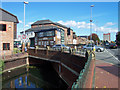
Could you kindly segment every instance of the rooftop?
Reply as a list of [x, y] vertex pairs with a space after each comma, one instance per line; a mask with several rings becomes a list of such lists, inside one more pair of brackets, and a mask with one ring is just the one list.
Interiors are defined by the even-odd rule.
[[9, 12], [1, 8], [0, 9], [0, 15], [1, 13], [0, 21], [8, 21], [12, 22], [19, 23], [18, 19], [16, 18], [18, 17]]
[[31, 26], [35, 25], [39, 25], [50, 24], [54, 24], [65, 28], [69, 28], [67, 27], [66, 26], [56, 22], [52, 22], [52, 21], [48, 19], [46, 20], [39, 20], [32, 24]]
[[[50, 30], [61, 29], [55, 26], [43, 26], [41, 27], [31, 28], [25, 31], [26, 32], [33, 32], [31, 31], [37, 32], [42, 31], [45, 30], [43, 31], [47, 30]], [[21, 33], [22, 33], [22, 32], [21, 31]]]

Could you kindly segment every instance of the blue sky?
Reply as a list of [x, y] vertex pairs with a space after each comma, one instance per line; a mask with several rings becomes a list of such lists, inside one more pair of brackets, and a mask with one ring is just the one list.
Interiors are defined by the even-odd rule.
[[[97, 33], [101, 40], [102, 38], [103, 40], [103, 33], [107, 33], [110, 32], [111, 34], [111, 40], [115, 40], [116, 36], [115, 38], [116, 33], [118, 30], [118, 3], [116, 2], [29, 2], [28, 6], [27, 4], [26, 7], [26, 29], [30, 28], [30, 24], [38, 20], [40, 20], [49, 19], [54, 22], [58, 22], [72, 28], [76, 33], [76, 34], [81, 36], [84, 35], [90, 35], [90, 29], [89, 25], [90, 15], [90, 5], [95, 5], [92, 9], [93, 28], [92, 31], [93, 33]], [[2, 8], [10, 12], [18, 17], [19, 22], [17, 30], [18, 30], [18, 34], [19, 36], [19, 32], [23, 30], [23, 15], [24, 9], [23, 2], [3, 2], [2, 4]]]

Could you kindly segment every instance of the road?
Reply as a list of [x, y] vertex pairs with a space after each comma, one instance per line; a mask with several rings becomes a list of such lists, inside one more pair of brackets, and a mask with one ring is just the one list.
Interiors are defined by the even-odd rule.
[[120, 48], [114, 49], [112, 49], [106, 48], [104, 52], [96, 52], [96, 60], [103, 60], [104, 61], [118, 66], [119, 64], [120, 66], [120, 55], [119, 51], [120, 53]]

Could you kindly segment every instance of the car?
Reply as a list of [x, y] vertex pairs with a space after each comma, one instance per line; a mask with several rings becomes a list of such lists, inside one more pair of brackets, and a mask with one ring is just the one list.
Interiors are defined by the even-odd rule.
[[117, 45], [114, 43], [110, 43], [109, 48], [117, 48]]
[[57, 44], [55, 45], [51, 48], [61, 50], [62, 48], [65, 49], [69, 50], [71, 48], [67, 46], [66, 46], [63, 44]]
[[109, 46], [109, 43], [104, 44], [107, 46]]
[[102, 47], [90, 44], [83, 46], [83, 49], [88, 50], [93, 50], [95, 46], [95, 50], [98, 52], [103, 52], [104, 50], [104, 48]]

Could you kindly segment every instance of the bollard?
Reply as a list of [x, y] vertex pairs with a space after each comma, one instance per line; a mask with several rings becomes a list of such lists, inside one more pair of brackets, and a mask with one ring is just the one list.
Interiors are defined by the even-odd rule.
[[87, 49], [85, 55], [85, 56], [87, 60], [89, 55]]
[[35, 53], [37, 53], [38, 46], [35, 46]]
[[95, 47], [94, 45], [93, 50], [95, 53]]
[[70, 52], [71, 55], [73, 53], [73, 49], [71, 47]]
[[95, 59], [95, 53], [96, 52], [92, 51], [92, 59], [96, 60]]
[[64, 48], [62, 46], [61, 48], [61, 52], [64, 52]]
[[47, 45], [46, 55], [48, 56], [49, 53], [48, 53], [50, 49], [49, 45], [48, 47]]

